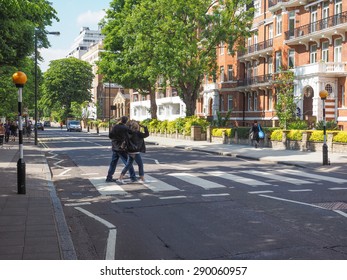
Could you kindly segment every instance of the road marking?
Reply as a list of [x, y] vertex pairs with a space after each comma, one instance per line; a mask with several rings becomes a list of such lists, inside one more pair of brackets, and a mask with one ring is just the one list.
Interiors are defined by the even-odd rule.
[[142, 184], [154, 192], [171, 191], [175, 191], [179, 190], [179, 189], [173, 186], [155, 178], [148, 175], [146, 175], [146, 182]]
[[92, 203], [88, 202], [82, 202], [80, 203], [68, 203], [64, 204], [64, 206], [73, 207], [86, 205], [90, 205]]
[[336, 188], [329, 188], [329, 190], [347, 190], [347, 188], [339, 187], [341, 188], [338, 187], [334, 187]]
[[71, 171], [71, 168], [67, 168], [68, 169], [65, 168], [63, 169], [67, 169], [66, 170], [55, 176], [58, 176], [56, 177], [65, 176], [70, 176], [70, 174], [65, 174]]
[[215, 197], [224, 196], [228, 196], [231, 194], [225, 193], [222, 193], [218, 194], [202, 194], [203, 197]]
[[99, 192], [102, 195], [106, 195], [104, 196], [111, 195], [124, 195], [129, 194], [123, 188], [118, 185], [114, 183], [109, 183], [105, 182], [105, 178], [104, 177], [100, 177], [98, 178], [89, 178], [90, 181]]
[[168, 197], [160, 197], [158, 198], [164, 200], [171, 199], [177, 199], [188, 198], [185, 196], [172, 196]]
[[80, 175], [83, 176], [88, 176], [95, 175], [99, 175], [99, 173], [84, 173]]
[[305, 180], [292, 178], [278, 175], [262, 171], [253, 170], [249, 170], [247, 171], [241, 171], [241, 172], [267, 178], [268, 179], [272, 179], [289, 183], [297, 185], [308, 184], [312, 184], [312, 182], [306, 181]]
[[337, 183], [339, 184], [346, 183], [347, 181], [346, 179], [335, 178], [333, 177], [315, 174], [309, 173], [304, 172], [299, 170], [285, 169], [283, 170], [277, 170], [277, 171], [282, 173], [293, 174], [303, 177], [319, 180], [327, 181]]
[[123, 200], [114, 200], [110, 202], [113, 203], [117, 203], [130, 202], [134, 202], [141, 201], [141, 199], [125, 199]]
[[340, 210], [332, 210], [335, 212], [347, 218], [347, 213], [344, 212]]
[[117, 230], [115, 226], [109, 222], [80, 207], [75, 207], [75, 209], [85, 214], [91, 218], [92, 218], [106, 226], [109, 230], [109, 235], [108, 235], [106, 251], [105, 259], [108, 260], [114, 260], [115, 258], [115, 250], [116, 244]]
[[225, 172], [219, 171], [212, 171], [208, 172], [205, 172], [209, 175], [210, 175], [223, 178], [224, 179], [230, 180], [243, 184], [255, 187], [255, 186], [259, 186], [270, 185], [268, 183], [253, 179], [244, 177], [238, 176], [234, 174], [230, 174]]
[[273, 200], [278, 200], [282, 201], [289, 202], [297, 204], [309, 206], [321, 209], [325, 209], [326, 211], [326, 208], [322, 207], [312, 204], [302, 202], [291, 200], [281, 198], [272, 196], [264, 195], [260, 194], [262, 195], [258, 195], [266, 198], [275, 199]]
[[287, 190], [290, 192], [309, 192], [313, 190], [311, 189], [300, 189], [296, 190]]
[[251, 191], [247, 193], [252, 194], [256, 194], [269, 193], [273, 193], [273, 191], [269, 190], [265, 190], [263, 191]]
[[211, 189], [220, 188], [226, 188], [225, 186], [220, 184], [197, 177], [194, 175], [187, 173], [173, 173], [168, 175], [175, 177], [179, 179], [187, 182], [191, 184], [197, 185], [202, 188], [207, 190]]

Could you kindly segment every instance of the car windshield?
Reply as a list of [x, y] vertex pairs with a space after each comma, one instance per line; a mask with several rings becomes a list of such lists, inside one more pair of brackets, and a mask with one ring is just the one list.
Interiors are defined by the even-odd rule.
[[77, 121], [71, 121], [70, 124], [73, 125], [78, 125], [81, 124]]

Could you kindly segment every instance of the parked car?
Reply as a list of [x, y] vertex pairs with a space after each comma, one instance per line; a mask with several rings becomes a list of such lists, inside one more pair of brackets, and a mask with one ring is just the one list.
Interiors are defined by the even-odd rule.
[[42, 130], [43, 132], [44, 128], [44, 127], [42, 123], [40, 122], [39, 122], [36, 124], [37, 130]]
[[49, 121], [44, 121], [44, 127], [51, 127], [51, 122]]
[[67, 126], [67, 130], [68, 132], [73, 131], [81, 132], [82, 130], [81, 124], [80, 121], [76, 120], [70, 120], [69, 122], [68, 120]]

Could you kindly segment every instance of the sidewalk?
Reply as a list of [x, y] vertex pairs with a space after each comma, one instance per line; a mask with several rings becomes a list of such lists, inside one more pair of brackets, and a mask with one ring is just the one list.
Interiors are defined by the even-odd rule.
[[47, 162], [45, 157], [39, 146], [33, 146], [33, 139], [30, 143], [24, 142], [24, 161], [26, 165], [25, 177], [26, 194], [17, 194], [17, 163], [19, 152], [19, 147], [18, 142], [10, 142], [4, 145], [0, 150], [0, 259], [5, 260], [45, 260], [76, 259], [75, 253], [67, 227], [61, 205], [51, 181], [51, 177]]
[[[280, 150], [269, 148], [256, 148], [247, 145], [225, 144], [212, 143], [205, 141], [193, 141], [160, 137], [150, 136], [145, 139], [147, 143], [178, 148], [187, 149], [195, 151], [201, 151], [244, 159], [269, 162], [277, 164], [283, 164], [301, 167], [312, 168], [322, 167], [323, 157], [322, 152], [304, 152], [297, 150]], [[328, 153], [328, 157], [330, 161], [331, 166], [347, 167], [347, 153]]]

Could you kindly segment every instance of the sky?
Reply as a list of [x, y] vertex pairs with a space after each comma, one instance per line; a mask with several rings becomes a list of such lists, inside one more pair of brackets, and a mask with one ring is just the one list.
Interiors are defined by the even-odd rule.
[[40, 49], [41, 55], [45, 61], [39, 62], [40, 69], [44, 72], [48, 69], [49, 62], [52, 60], [64, 58], [69, 52], [74, 40], [79, 34], [82, 27], [88, 27], [93, 30], [97, 30], [98, 26], [98, 22], [102, 19], [105, 14], [105, 10], [109, 8], [109, 4], [112, 0], [50, 0], [54, 9], [57, 11], [57, 17], [61, 20], [58, 22], [54, 21], [51, 26], [47, 26], [46, 29], [49, 32], [59, 31], [61, 36], [47, 35], [51, 45], [51, 47], [47, 49]]

